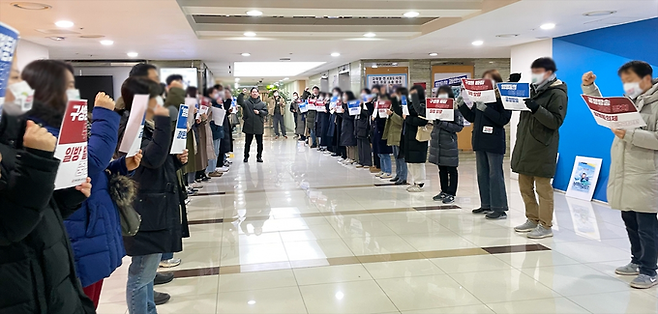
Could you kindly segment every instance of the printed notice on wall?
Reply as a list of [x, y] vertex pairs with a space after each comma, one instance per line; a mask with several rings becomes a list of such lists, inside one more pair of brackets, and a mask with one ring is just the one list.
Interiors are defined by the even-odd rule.
[[187, 140], [187, 123], [189, 111], [189, 107], [186, 105], [181, 105], [179, 109], [178, 118], [177, 117], [176, 127], [171, 147], [170, 154], [182, 154], [186, 148]]
[[496, 101], [495, 89], [493, 81], [488, 79], [462, 79], [462, 85], [468, 95], [469, 99], [475, 102], [491, 103]]
[[525, 104], [524, 100], [530, 97], [530, 83], [497, 83], [503, 105], [506, 110], [521, 111], [530, 111]]
[[612, 129], [632, 129], [644, 127], [647, 125], [646, 124], [632, 101], [625, 97], [598, 97], [583, 95], [581, 96], [588, 106], [597, 123], [604, 127]]
[[61, 161], [57, 173], [55, 181], [55, 190], [73, 187], [81, 184], [85, 182], [87, 178], [87, 100], [72, 100], [68, 102], [62, 123], [54, 156]]
[[135, 95], [133, 101], [128, 122], [127, 122], [123, 138], [120, 146], [119, 151], [127, 154], [126, 157], [130, 157], [134, 156], [138, 153], [141, 146], [141, 141], [144, 127], [145, 115], [149, 100], [149, 95]]
[[427, 98], [427, 120], [454, 121], [454, 100], [449, 98]]

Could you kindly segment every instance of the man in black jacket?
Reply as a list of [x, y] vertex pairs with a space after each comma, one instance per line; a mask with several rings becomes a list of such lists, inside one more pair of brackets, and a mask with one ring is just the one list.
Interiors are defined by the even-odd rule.
[[257, 143], [257, 162], [262, 163], [264, 124], [264, 120], [268, 113], [267, 105], [261, 101], [258, 87], [253, 87], [250, 92], [250, 97], [245, 100], [246, 89], [239, 95], [237, 100], [239, 105], [243, 108], [243, 119], [244, 123], [242, 132], [246, 134], [246, 140], [244, 154], [244, 162], [248, 162], [251, 144], [255, 136]]

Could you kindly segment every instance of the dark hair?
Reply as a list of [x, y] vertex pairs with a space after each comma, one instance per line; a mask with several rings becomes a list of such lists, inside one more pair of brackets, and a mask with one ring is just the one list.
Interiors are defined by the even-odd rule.
[[312, 90], [316, 90], [314, 89], [320, 90], [320, 88], [316, 85], [312, 87]]
[[204, 92], [204, 96], [208, 97], [212, 97], [211, 96], [217, 88], [213, 87], [211, 87], [207, 88]]
[[162, 95], [163, 92], [162, 83], [157, 83], [153, 81], [149, 80], [148, 79], [149, 89], [149, 99], [151, 99]]
[[216, 84], [212, 87], [215, 89], [219, 90], [223, 89], [223, 86], [220, 84]]
[[151, 86], [155, 83], [148, 79], [144, 77], [138, 76], [132, 76], [127, 79], [123, 82], [121, 89], [121, 95], [125, 104], [125, 109], [129, 111], [131, 110], [132, 105], [135, 95], [142, 95], [151, 93]]
[[340, 94], [344, 93], [343, 92], [340, 87], [334, 87], [332, 90], [332, 95], [334, 91], [335, 92], [338, 92]]
[[367, 94], [371, 94], [371, 90], [367, 88], [363, 88], [362, 91], [363, 92], [365, 92]]
[[38, 60], [32, 62], [25, 67], [21, 74], [21, 78], [27, 82], [31, 87], [35, 89], [34, 100], [35, 101], [51, 107], [64, 114], [67, 104], [67, 82], [64, 74], [68, 71], [73, 74], [71, 66], [64, 62], [56, 60]]
[[546, 70], [546, 71], [550, 71], [554, 73], [557, 71], [556, 65], [553, 59], [549, 57], [543, 57], [536, 59], [531, 65], [531, 69], [538, 68], [542, 68]]
[[256, 90], [260, 93], [260, 89], [259, 91], [258, 87], [253, 87], [250, 89], [250, 93], [253, 92], [254, 88]]
[[411, 90], [415, 90], [417, 92], [419, 99], [420, 102], [423, 103], [426, 101], [425, 96], [425, 92], [424, 88], [420, 85], [415, 85], [413, 86], [412, 86]]
[[186, 95], [187, 97], [196, 98], [198, 93], [198, 89], [197, 87], [189, 86], [186, 90]]
[[522, 74], [520, 73], [514, 73], [510, 74], [508, 81], [511, 82], [519, 82], [521, 79]]
[[409, 92], [407, 88], [405, 87], [398, 87], [395, 92], [405, 96], [408, 96]]
[[293, 95], [295, 95], [299, 96], [298, 92], [293, 92]]
[[148, 76], [149, 69], [150, 70], [156, 70], [157, 72], [157, 68], [153, 65], [144, 63], [142, 63], [135, 65], [131, 70], [129, 76]]
[[348, 90], [349, 91], [345, 91], [343, 94], [347, 95], [348, 101], [356, 100], [357, 99], [354, 94], [353, 92]]
[[443, 85], [439, 87], [437, 92], [437, 96], [442, 92], [443, 92], [447, 93], [449, 98], [455, 98], [455, 96], [452, 87], [449, 85]]
[[488, 76], [486, 75], [491, 75], [493, 79], [496, 83], [499, 83], [503, 82], [502, 76], [501, 75], [498, 70], [494, 69], [490, 69], [490, 70], [485, 71], [482, 76], [483, 77]]
[[177, 74], [173, 74], [169, 76], [168, 76], [166, 80], [166, 85], [170, 85], [173, 81], [183, 81], [183, 79], [182, 75]]
[[619, 68], [618, 73], [619, 76], [624, 73], [632, 72], [636, 74], [641, 78], [648, 76], [653, 76], [653, 71], [652, 67], [647, 62], [641, 61], [636, 60], [632, 61], [626, 63]]
[[371, 89], [373, 90], [376, 89], [380, 91], [381, 91], [382, 86], [380, 85], [379, 85], [375, 84], [377, 85], [373, 85]]

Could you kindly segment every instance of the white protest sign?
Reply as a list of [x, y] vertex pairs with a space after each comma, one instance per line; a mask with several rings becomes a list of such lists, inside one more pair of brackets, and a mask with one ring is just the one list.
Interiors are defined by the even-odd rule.
[[222, 108], [214, 107], [215, 106], [211, 107], [210, 108], [212, 112], [212, 119], [215, 125], [219, 126], [223, 126], [224, 119], [225, 119], [226, 112], [227, 111]]
[[181, 105], [179, 109], [174, 136], [172, 142], [170, 154], [182, 154], [186, 148], [187, 140], [187, 123], [189, 111], [189, 107], [186, 105]]
[[129, 117], [119, 151], [128, 154], [125, 156], [130, 157], [134, 156], [138, 153], [141, 146], [141, 142], [144, 126], [145, 114], [148, 107], [149, 95], [135, 95], [133, 101]]
[[449, 98], [427, 98], [427, 120], [454, 121], [454, 100]]
[[469, 99], [475, 102], [491, 103], [496, 101], [496, 97], [494, 85], [493, 81], [488, 79], [462, 79], [462, 85], [468, 95]]
[[408, 104], [407, 96], [403, 95], [401, 96], [401, 100], [402, 112], [404, 116], [406, 116], [410, 115], [409, 111]]
[[360, 101], [358, 100], [352, 100], [347, 103], [347, 104], [349, 112], [349, 115], [354, 116], [359, 115], [361, 110], [360, 103]]
[[375, 113], [378, 113], [380, 119], [381, 118], [388, 118], [388, 116], [387, 111], [390, 110], [391, 106], [391, 102], [387, 100], [385, 101], [378, 101], [377, 100]]
[[612, 129], [632, 129], [645, 127], [646, 123], [632, 101], [625, 97], [598, 97], [583, 95], [581, 96], [588, 106], [597, 123], [604, 127]]
[[55, 190], [73, 187], [81, 184], [85, 182], [88, 176], [87, 171], [88, 166], [87, 153], [87, 100], [72, 100], [68, 102], [62, 123], [54, 156], [61, 161], [57, 173], [55, 181]]
[[506, 110], [523, 111], [530, 111], [525, 104], [525, 99], [530, 98], [530, 83], [510, 83], [499, 83], [497, 84], [503, 105]]

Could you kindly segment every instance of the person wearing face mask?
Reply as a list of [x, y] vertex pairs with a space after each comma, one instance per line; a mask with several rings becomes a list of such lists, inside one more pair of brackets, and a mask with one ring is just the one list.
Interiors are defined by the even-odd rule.
[[[532, 74], [531, 97], [525, 100], [526, 106], [531, 110], [521, 112], [517, 133], [517, 138], [512, 157], [511, 165], [514, 172], [519, 174], [519, 188], [524, 201], [527, 220], [524, 224], [515, 227], [515, 231], [527, 234], [528, 238], [539, 239], [553, 236], [552, 229], [552, 223], [554, 207], [554, 192], [551, 181], [555, 173], [559, 141], [559, 129], [566, 117], [568, 100], [567, 93], [567, 85], [556, 77], [555, 73], [557, 69], [554, 61], [550, 58], [545, 57], [536, 60], [531, 64]], [[539, 197], [538, 204], [536, 193]]]
[[392, 149], [396, 164], [396, 176], [389, 181], [396, 183], [395, 185], [407, 185], [407, 166], [403, 155], [400, 149], [404, 121], [403, 116], [403, 99], [409, 100], [409, 97], [407, 88], [400, 87], [396, 89], [396, 96], [392, 104], [391, 110], [387, 111], [389, 116], [385, 128], [385, 136], [387, 143]]
[[372, 149], [370, 143], [370, 118], [373, 113], [369, 111], [367, 103], [371, 101], [370, 97], [371, 91], [366, 88], [361, 91], [360, 97], [361, 95], [360, 111], [359, 115], [355, 116], [355, 133], [357, 141], [357, 145], [358, 155], [359, 155], [357, 168], [361, 168], [370, 169], [372, 166]]
[[[141, 217], [140, 229], [135, 236], [123, 238], [127, 254], [133, 258], [129, 267], [126, 291], [126, 298], [129, 314], [157, 313], [154, 305], [166, 303], [170, 298], [169, 294], [153, 292], [153, 288], [157, 270], [163, 253], [181, 252], [182, 248], [182, 231], [180, 197], [181, 191], [178, 186], [177, 170], [182, 168], [188, 158], [187, 151], [179, 155], [169, 155], [173, 135], [169, 110], [157, 104], [156, 98], [159, 94], [159, 88], [157, 84], [143, 78], [131, 77], [123, 83], [121, 93], [129, 111], [135, 95], [149, 94], [149, 101], [145, 116], [145, 121], [141, 145], [142, 159], [139, 167], [135, 170], [132, 178], [138, 184], [137, 196], [132, 206]], [[125, 123], [119, 127], [125, 129]], [[118, 143], [123, 139], [119, 138]]]
[[304, 132], [305, 134], [305, 119], [306, 113], [300, 112], [299, 106], [302, 100], [299, 98], [299, 94], [296, 92], [293, 93], [293, 98], [291, 102], [290, 107], [291, 112], [293, 112], [295, 120], [295, 133], [300, 142], [305, 140]]
[[0, 313], [45, 313], [62, 314], [66, 313], [81, 314], [95, 313], [93, 302], [85, 295], [75, 272], [73, 251], [62, 220], [72, 216], [90, 195], [92, 186], [89, 179], [77, 187], [52, 191], [60, 161], [53, 156], [68, 101], [67, 90], [74, 88], [74, 78], [71, 65], [55, 60], [38, 60], [27, 65], [20, 77], [31, 86], [40, 87], [35, 91], [33, 107], [23, 115], [3, 114], [0, 123], [0, 153], [1, 159], [0, 178], [0, 279], [4, 288], [0, 296]]
[[4, 102], [0, 103], [0, 116], [5, 113], [16, 116], [21, 114], [31, 109], [32, 107], [34, 91], [27, 82], [21, 79], [19, 70], [17, 64], [17, 57], [13, 58], [8, 78], [7, 78]]
[[404, 154], [411, 180], [412, 185], [406, 190], [410, 192], [423, 192], [424, 182], [426, 179], [426, 173], [425, 164], [427, 160], [428, 147], [428, 143], [416, 140], [416, 136], [419, 128], [427, 125], [428, 121], [424, 118], [426, 109], [425, 96], [425, 91], [422, 86], [414, 85], [410, 90], [411, 103], [408, 107], [409, 111], [409, 115], [403, 115], [405, 122], [402, 144], [401, 148]]
[[318, 150], [325, 153], [329, 154], [329, 150], [331, 145], [331, 136], [329, 133], [329, 127], [331, 115], [329, 108], [330, 98], [329, 94], [325, 92], [321, 92], [320, 95], [321, 102], [316, 102], [316, 106], [323, 109], [317, 111], [316, 122], [316, 135], [319, 139], [319, 145]]
[[[505, 127], [510, 121], [512, 112], [505, 109], [498, 93], [496, 93], [496, 101], [491, 103], [477, 102], [470, 107], [465, 103], [461, 94], [457, 99], [456, 104], [465, 120], [473, 124], [472, 145], [476, 155], [477, 177], [481, 207], [473, 210], [472, 214], [485, 214], [486, 219], [506, 219], [508, 214], [504, 213], [509, 209], [508, 205], [503, 167], [503, 161], [507, 146], [506, 141]], [[483, 78], [499, 83], [503, 81], [500, 74], [497, 70], [493, 69], [483, 72]]]
[[243, 108], [243, 118], [244, 122], [243, 131], [246, 135], [246, 141], [244, 153], [244, 163], [248, 162], [251, 143], [255, 136], [257, 143], [257, 162], [262, 163], [264, 120], [268, 113], [267, 105], [261, 101], [259, 91], [257, 87], [252, 87], [248, 99], [245, 100], [246, 89], [239, 95], [237, 100], [239, 105]]
[[273, 119], [275, 135], [275, 139], [278, 139], [281, 134], [284, 138], [287, 139], [286, 130], [284, 122], [285, 100], [280, 95], [279, 91], [274, 91], [273, 96], [273, 105], [274, 109]]
[[[439, 175], [441, 187], [441, 193], [432, 198], [436, 201], [441, 201], [445, 204], [452, 204], [455, 200], [458, 184], [458, 172], [457, 168], [459, 164], [459, 152], [457, 138], [457, 133], [463, 129], [463, 121], [459, 110], [455, 110], [454, 119], [451, 121], [444, 121], [438, 120], [434, 121], [434, 126], [431, 136], [429, 154], [429, 162], [439, 166]], [[438, 88], [438, 98], [450, 98], [454, 99], [454, 93], [451, 86], [445, 85]]]
[[[625, 224], [631, 246], [631, 262], [627, 265], [617, 268], [615, 273], [619, 275], [637, 276], [630, 284], [633, 288], [644, 289], [649, 288], [658, 284], [656, 276], [658, 249], [658, 222], [657, 218], [658, 190], [658, 171], [655, 165], [658, 160], [658, 78], [652, 79], [653, 71], [651, 65], [642, 61], [631, 61], [621, 66], [618, 72], [626, 97], [632, 100], [648, 126], [642, 128], [623, 130], [619, 129], [611, 130], [615, 135], [611, 148], [611, 155], [607, 194], [610, 207], [622, 211], [621, 216]], [[583, 75], [582, 82], [583, 93], [590, 96], [601, 97], [601, 92], [595, 83], [596, 75], [592, 72], [588, 72]]]
[[[380, 166], [380, 172], [375, 174], [375, 177], [383, 179], [392, 179], [392, 163], [391, 158], [392, 148], [388, 146], [386, 140], [382, 137], [384, 137], [385, 126], [387, 121], [386, 117], [382, 118], [378, 116], [370, 118], [373, 131], [373, 154], [377, 155]], [[379, 91], [380, 93], [377, 98], [377, 101], [389, 101], [394, 102], [395, 100], [386, 93], [386, 90], [383, 86]]]
[[341, 106], [342, 109], [340, 114], [342, 118], [341, 132], [340, 137], [340, 145], [346, 148], [347, 161], [346, 164], [352, 164], [357, 163], [358, 158], [357, 145], [357, 140], [355, 134], [354, 116], [350, 115], [347, 105], [348, 102], [356, 99], [355, 95], [350, 91], [345, 91], [342, 95], [337, 106]]
[[[376, 137], [375, 129], [373, 124], [374, 120], [370, 117], [368, 120], [370, 124], [370, 131], [371, 129], [370, 137], [372, 150], [373, 160], [373, 167], [370, 168], [370, 172], [373, 174], [381, 174], [381, 165], [379, 156], [377, 151], [378, 151], [380, 143], [376, 140], [375, 135]], [[371, 113], [374, 113], [374, 110], [377, 110], [375, 105], [379, 97], [382, 87], [379, 85], [373, 85], [371, 89], [370, 102], [366, 103], [367, 107]]]
[[[306, 132], [309, 138], [307, 144], [312, 148], [317, 148], [318, 143], [318, 139], [317, 139], [315, 130], [316, 126], [316, 122], [317, 112], [314, 107], [309, 107], [309, 111], [307, 112], [306, 119], [306, 124], [307, 130]], [[313, 86], [311, 94], [306, 89], [302, 97], [302, 98], [308, 100], [313, 99], [317, 100], [319, 98], [320, 90], [318, 86]]]

